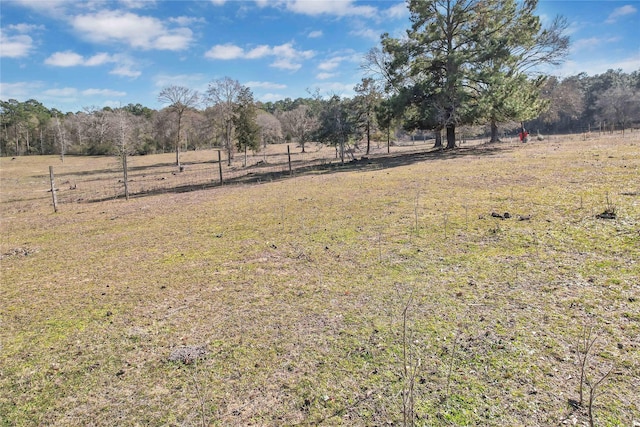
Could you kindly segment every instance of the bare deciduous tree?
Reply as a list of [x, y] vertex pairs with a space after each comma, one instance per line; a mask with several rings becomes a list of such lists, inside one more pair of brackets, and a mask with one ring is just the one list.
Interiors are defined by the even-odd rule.
[[60, 147], [60, 158], [62, 163], [64, 163], [64, 157], [66, 152], [67, 146], [67, 138], [65, 129], [63, 125], [61, 125], [58, 115], [55, 115], [55, 120], [57, 140]]
[[110, 116], [111, 111], [94, 106], [83, 107], [84, 113], [82, 117], [83, 126], [87, 138], [90, 142], [90, 146], [88, 149], [89, 154], [99, 155], [104, 154], [111, 150], [110, 141], [113, 131], [114, 123]]
[[266, 148], [267, 144], [280, 142], [283, 139], [281, 122], [272, 114], [261, 110], [258, 113], [256, 120], [260, 129], [260, 133], [262, 144]]
[[227, 77], [210, 82], [207, 92], [208, 101], [215, 107], [216, 115], [216, 119], [220, 121], [223, 129], [223, 141], [224, 147], [227, 151], [228, 165], [231, 165], [231, 161], [234, 147], [233, 142], [233, 132], [234, 126], [233, 122], [234, 112], [234, 107], [237, 103], [242, 87], [239, 82], [228, 77]]
[[297, 140], [304, 154], [305, 151], [305, 145], [309, 140], [310, 137], [317, 128], [318, 126], [318, 120], [313, 115], [310, 109], [307, 105], [300, 105], [293, 110], [282, 113], [281, 118], [282, 125], [287, 133]]
[[128, 157], [130, 154], [133, 129], [132, 114], [121, 108], [112, 113], [112, 118], [114, 122], [116, 131], [115, 145], [122, 163], [123, 173], [123, 179], [125, 196], [126, 200], [129, 200], [128, 176]]
[[612, 124], [619, 124], [622, 128], [623, 134], [630, 120], [640, 115], [640, 92], [627, 85], [622, 84], [610, 88], [602, 93], [598, 98], [596, 102], [596, 106], [599, 110], [598, 117], [603, 120]]
[[169, 109], [177, 114], [178, 122], [178, 127], [175, 145], [176, 151], [176, 164], [180, 169], [180, 150], [181, 126], [182, 118], [186, 110], [193, 108], [199, 103], [199, 95], [197, 91], [181, 86], [172, 85], [163, 88], [158, 97], [158, 101], [164, 104], [168, 104], [168, 109]]

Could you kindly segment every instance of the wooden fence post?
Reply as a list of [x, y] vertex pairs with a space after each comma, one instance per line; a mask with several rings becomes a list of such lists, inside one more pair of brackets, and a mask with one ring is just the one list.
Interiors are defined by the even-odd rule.
[[218, 156], [219, 172], [219, 176], [220, 184], [223, 185], [222, 165], [221, 160], [221, 150], [218, 150]]
[[54, 177], [53, 166], [49, 166], [50, 185], [51, 189], [54, 212], [58, 213], [57, 199], [55, 186], [54, 181]]
[[287, 145], [288, 162], [289, 170], [289, 174], [292, 175], [292, 169], [291, 160], [290, 147], [291, 146]]

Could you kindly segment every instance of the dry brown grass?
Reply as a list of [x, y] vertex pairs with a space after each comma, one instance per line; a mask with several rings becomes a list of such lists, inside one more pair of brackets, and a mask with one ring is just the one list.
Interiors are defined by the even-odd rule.
[[[378, 425], [402, 423], [402, 310], [411, 291], [414, 299], [408, 317], [411, 350], [422, 360], [414, 392], [417, 425], [552, 425], [587, 422], [586, 411], [567, 404], [578, 395], [576, 347], [585, 323], [596, 325], [599, 335], [588, 369], [592, 378], [615, 366], [595, 402], [594, 413], [599, 425], [629, 425], [640, 418], [640, 183], [640, 142], [635, 132], [625, 139], [562, 138], [526, 145], [479, 146], [452, 152], [420, 154], [305, 173], [290, 179], [94, 203], [67, 203], [54, 215], [46, 190], [46, 158], [0, 159], [2, 174], [2, 219], [0, 313], [0, 425], [295, 425]], [[183, 346], [205, 346], [207, 356], [185, 363], [168, 361], [173, 350]], [[94, 159], [77, 168], [107, 170], [112, 159]], [[608, 201], [616, 207], [617, 220], [596, 220]], [[511, 213], [512, 219], [498, 220], [491, 213]], [[162, 163], [156, 158], [140, 158], [136, 162]], [[70, 169], [77, 159], [69, 158], [64, 162]]]

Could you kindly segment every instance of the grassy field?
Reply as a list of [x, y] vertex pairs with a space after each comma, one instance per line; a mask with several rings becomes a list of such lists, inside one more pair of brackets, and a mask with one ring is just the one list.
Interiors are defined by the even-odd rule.
[[[0, 425], [153, 425], [337, 425], [366, 426], [415, 424], [429, 426], [522, 426], [587, 425], [590, 389], [600, 380], [591, 409], [596, 426], [631, 426], [640, 420], [640, 133], [623, 138], [560, 138], [529, 144], [478, 145], [449, 152], [423, 152], [310, 171], [285, 179], [181, 193], [65, 205], [54, 215], [44, 173], [54, 158], [28, 157], [0, 160], [2, 179], [2, 218], [0, 312]], [[583, 406], [578, 405], [585, 330], [596, 340], [586, 356]], [[93, 158], [81, 166], [88, 170], [112, 168], [113, 159]], [[595, 218], [606, 210], [615, 210], [616, 219]]]

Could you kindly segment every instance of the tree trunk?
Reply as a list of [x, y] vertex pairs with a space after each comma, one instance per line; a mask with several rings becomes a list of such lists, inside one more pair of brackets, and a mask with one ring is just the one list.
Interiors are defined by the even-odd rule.
[[387, 129], [387, 152], [389, 155], [390, 151], [390, 125]]
[[456, 148], [455, 139], [455, 126], [454, 124], [450, 124], [446, 126], [446, 132], [447, 144], [446, 149], [451, 149]]
[[176, 164], [179, 169], [180, 169], [180, 142], [181, 114], [178, 114], [178, 128], [176, 144]]
[[225, 143], [227, 151], [228, 159], [228, 166], [231, 166], [231, 163], [233, 151], [233, 147], [231, 139], [232, 135], [232, 128], [231, 130], [232, 123], [228, 121], [225, 125], [225, 139], [226, 139]]
[[128, 202], [129, 198], [128, 177], [128, 173], [127, 154], [126, 149], [123, 148], [122, 154], [123, 170], [124, 189], [125, 193], [125, 198]]
[[442, 133], [440, 128], [438, 128], [434, 130], [435, 137], [435, 141], [434, 148], [442, 148]]
[[366, 155], [369, 155], [370, 151], [370, 124], [368, 121], [367, 126], [366, 132], [367, 136], [367, 144]]
[[500, 140], [498, 136], [498, 127], [495, 121], [496, 120], [492, 120], [490, 125], [491, 127], [491, 138], [489, 142], [491, 143], [500, 142]]

